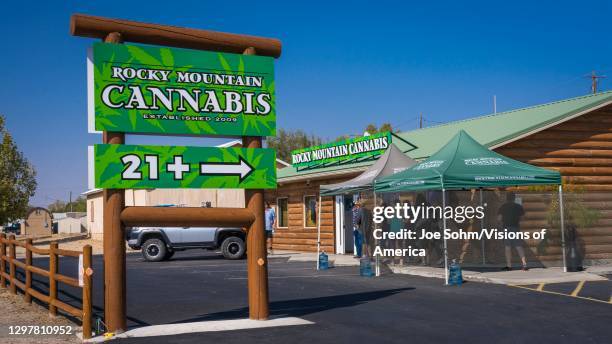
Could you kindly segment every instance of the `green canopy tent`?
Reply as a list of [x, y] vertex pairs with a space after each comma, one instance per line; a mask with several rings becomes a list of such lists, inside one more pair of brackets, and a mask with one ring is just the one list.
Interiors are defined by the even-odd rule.
[[[446, 190], [476, 189], [536, 185], [559, 185], [563, 262], [566, 271], [561, 176], [559, 172], [545, 169], [517, 161], [496, 153], [481, 145], [462, 129], [445, 146], [425, 160], [405, 171], [375, 180], [375, 192], [391, 192], [433, 190], [441, 190], [443, 207], [446, 206]], [[446, 276], [446, 281], [448, 284], [448, 260], [447, 243], [444, 239], [444, 252]], [[443, 225], [446, 230], [446, 219], [443, 219]]]

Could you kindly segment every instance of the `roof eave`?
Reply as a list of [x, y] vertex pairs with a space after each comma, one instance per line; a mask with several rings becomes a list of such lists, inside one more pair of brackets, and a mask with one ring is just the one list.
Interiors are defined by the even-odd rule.
[[584, 115], [588, 113], [592, 112], [601, 108], [612, 104], [612, 100], [609, 100], [602, 103], [577, 112], [571, 115], [563, 117], [553, 121], [541, 126], [537, 127], [515, 136], [509, 137], [499, 140], [485, 144], [487, 146], [492, 150], [503, 146], [519, 140], [547, 129]]
[[361, 166], [357, 167], [335, 171], [330, 171], [315, 173], [304, 175], [299, 175], [282, 178], [282, 177], [277, 179], [277, 183], [289, 183], [302, 181], [307, 180], [315, 180], [322, 179], [330, 177], [338, 177], [352, 174], [362, 172], [370, 166]]

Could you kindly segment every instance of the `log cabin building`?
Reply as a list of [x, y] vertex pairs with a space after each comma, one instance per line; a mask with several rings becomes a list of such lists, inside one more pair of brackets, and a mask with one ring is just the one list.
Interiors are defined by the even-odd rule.
[[[599, 217], [596, 223], [586, 228], [577, 228], [584, 245], [585, 260], [594, 263], [601, 261], [612, 262], [612, 91], [594, 94], [495, 114], [457, 121], [431, 127], [393, 134], [392, 142], [412, 159], [420, 160], [428, 157], [440, 148], [462, 128], [480, 143], [497, 152], [514, 159], [534, 165], [560, 171], [566, 190], [578, 189], [584, 191], [584, 204], [598, 211]], [[342, 182], [361, 174], [374, 160], [357, 160], [347, 163], [307, 169], [285, 168], [278, 171], [278, 186], [276, 190], [266, 190], [266, 198], [276, 209], [278, 223], [272, 246], [277, 249], [299, 251], [317, 251], [318, 198], [320, 185]], [[321, 246], [327, 253], [352, 253], [351, 229], [346, 228], [349, 221], [353, 195], [322, 197], [320, 218], [321, 224]], [[522, 221], [523, 229], [547, 228], [546, 214], [542, 210], [541, 200], [525, 195], [523, 207], [536, 209], [527, 214]], [[545, 254], [537, 253], [535, 247], [531, 247], [541, 261], [559, 259], [560, 249], [550, 251]]]

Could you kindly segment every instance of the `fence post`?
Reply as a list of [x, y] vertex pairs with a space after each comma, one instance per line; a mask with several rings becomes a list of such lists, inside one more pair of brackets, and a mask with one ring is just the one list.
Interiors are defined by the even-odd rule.
[[10, 258], [9, 263], [9, 273], [10, 291], [12, 294], [16, 294], [16, 288], [15, 281], [16, 277], [15, 275], [16, 271], [14, 262], [16, 258], [15, 246], [14, 239], [15, 241], [15, 236], [13, 233], [9, 238], [10, 242], [9, 243]]
[[25, 283], [24, 298], [25, 302], [30, 303], [32, 302], [32, 298], [30, 294], [30, 290], [32, 285], [32, 272], [30, 271], [30, 267], [32, 264], [32, 254], [31, 247], [34, 241], [30, 238], [26, 239], [25, 252], [25, 265], [26, 263], [25, 272]]
[[56, 276], [58, 265], [57, 253], [58, 245], [57, 241], [50, 244], [49, 261], [49, 313], [53, 316], [57, 315], [57, 307], [53, 305], [54, 302], [57, 298], [57, 285]]
[[5, 246], [6, 234], [4, 233], [0, 233], [0, 271], [2, 272], [0, 275], [0, 286], [3, 288], [7, 287], [6, 286], [6, 280], [4, 275], [6, 272], [6, 264], [5, 260], [6, 256], [6, 244]]
[[85, 245], [83, 249], [83, 271], [81, 272], [83, 276], [83, 286], [82, 295], [83, 305], [82, 303], [83, 311], [82, 326], [83, 334], [83, 338], [87, 339], [91, 338], [92, 330], [92, 275], [93, 271], [91, 267], [92, 265], [92, 245]]

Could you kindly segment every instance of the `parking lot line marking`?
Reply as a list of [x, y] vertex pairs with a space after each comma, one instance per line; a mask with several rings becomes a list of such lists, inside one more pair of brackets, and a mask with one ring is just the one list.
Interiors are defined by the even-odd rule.
[[[570, 295], [552, 291], [542, 290], [543, 291], [539, 291], [539, 292], [561, 296], [570, 297], [580, 299], [598, 302], [608, 304], [612, 304], [612, 297], [610, 301], [610, 302], [605, 301], [588, 297], [576, 296], [572, 296]], [[528, 290], [533, 291], [537, 291], [537, 289], [527, 287], [520, 285], [510, 285], [510, 284], [507, 286], [512, 287], [519, 288]]]
[[582, 281], [580, 281], [574, 290], [570, 295], [575, 297], [579, 295], [579, 293], [583, 287], [585, 282], [584, 280]]
[[536, 290], [538, 291], [542, 291], [544, 289], [545, 283], [540, 283], [537, 288]]

